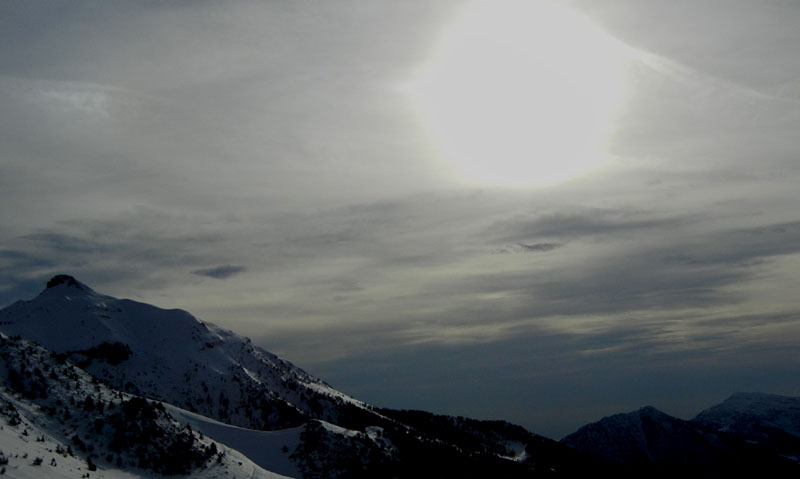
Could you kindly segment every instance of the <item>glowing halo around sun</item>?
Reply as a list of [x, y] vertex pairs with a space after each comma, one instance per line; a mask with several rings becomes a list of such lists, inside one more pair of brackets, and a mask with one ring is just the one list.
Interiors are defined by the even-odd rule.
[[477, 0], [470, 2], [453, 23], [444, 30], [429, 59], [406, 86], [414, 107], [454, 180], [472, 184], [517, 187], [552, 185], [587, 173], [607, 161], [606, 145], [614, 118], [622, 102], [626, 80], [626, 52], [624, 47], [576, 12], [550, 0]]

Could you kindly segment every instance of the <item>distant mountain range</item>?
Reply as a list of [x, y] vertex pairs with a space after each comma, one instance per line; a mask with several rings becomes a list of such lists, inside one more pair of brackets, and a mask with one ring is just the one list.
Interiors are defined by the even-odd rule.
[[33, 300], [19, 301], [0, 311], [0, 473], [13, 477], [99, 477], [117, 479], [179, 474], [202, 478], [469, 478], [580, 477], [601, 473], [659, 476], [684, 472], [708, 478], [761, 470], [796, 475], [800, 470], [800, 399], [758, 394], [737, 394], [686, 422], [648, 407], [587, 425], [558, 443], [504, 421], [482, 421], [416, 411], [383, 409], [352, 398], [236, 334], [197, 319], [183, 310], [164, 310], [147, 304], [101, 295], [69, 275], [58, 275]]
[[560, 441], [596, 460], [616, 468], [618, 472], [633, 476], [662, 477], [673, 477], [677, 474], [689, 474], [693, 477], [742, 477], [754, 475], [761, 477], [797, 477], [800, 472], [800, 398], [756, 393], [737, 393], [725, 401], [702, 412], [694, 420], [686, 421], [670, 416], [650, 406], [628, 413], [614, 415], [583, 427]]

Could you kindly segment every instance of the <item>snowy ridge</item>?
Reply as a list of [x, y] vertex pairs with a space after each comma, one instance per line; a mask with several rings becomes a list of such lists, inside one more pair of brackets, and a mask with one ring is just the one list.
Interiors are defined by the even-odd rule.
[[800, 438], [800, 397], [792, 397], [761, 393], [735, 393], [722, 403], [702, 412], [695, 418], [696, 422], [712, 427], [720, 431], [751, 435], [757, 434], [756, 428], [774, 428]]
[[141, 478], [157, 477], [164, 473], [204, 478], [220, 477], [277, 479], [283, 477], [265, 470], [235, 451], [198, 434], [161, 408], [140, 398], [108, 388], [72, 364], [64, 362], [43, 347], [21, 339], [12, 339], [0, 334], [0, 357], [3, 361], [0, 373], [0, 463], [10, 477], [72, 477]]

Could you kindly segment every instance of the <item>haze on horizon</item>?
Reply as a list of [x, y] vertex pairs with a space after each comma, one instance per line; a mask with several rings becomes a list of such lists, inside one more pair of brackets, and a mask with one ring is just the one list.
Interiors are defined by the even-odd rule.
[[507, 420], [557, 439], [585, 423], [646, 404], [686, 418], [742, 389], [800, 396], [800, 297], [799, 152], [800, 110], [799, 5], [780, 1], [530, 0], [366, 1], [100, 2], [40, 2], [0, 2], [0, 306], [36, 295], [53, 273], [70, 273], [99, 292], [187, 310], [201, 319], [235, 330], [353, 396], [378, 405]]

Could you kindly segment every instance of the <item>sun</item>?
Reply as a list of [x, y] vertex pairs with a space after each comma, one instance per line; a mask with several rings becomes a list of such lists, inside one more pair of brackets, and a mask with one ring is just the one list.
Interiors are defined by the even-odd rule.
[[454, 22], [444, 30], [428, 61], [419, 70], [405, 88], [422, 124], [434, 142], [437, 156], [444, 161], [450, 178], [464, 183], [513, 187], [552, 185], [588, 173], [608, 160], [607, 143], [613, 122], [622, 102], [626, 80], [626, 52], [622, 45], [573, 10], [551, 0], [475, 0], [467, 5]]

